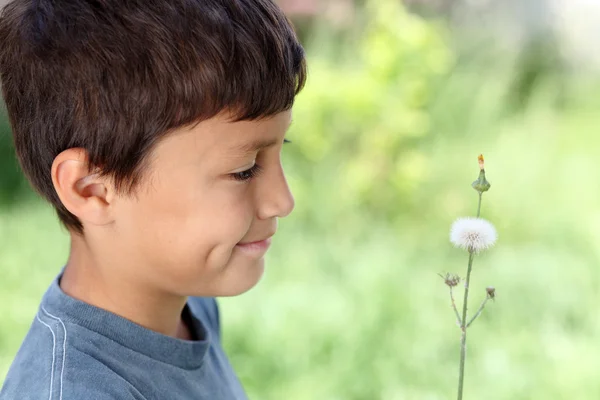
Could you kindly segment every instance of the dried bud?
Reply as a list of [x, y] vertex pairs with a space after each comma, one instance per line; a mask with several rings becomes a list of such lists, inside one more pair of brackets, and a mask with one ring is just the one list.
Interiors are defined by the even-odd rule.
[[493, 287], [487, 287], [486, 290], [488, 297], [493, 300], [495, 299], [495, 288]]
[[451, 288], [456, 286], [458, 285], [460, 281], [460, 277], [457, 275], [448, 273], [444, 276], [440, 274], [439, 274], [442, 278], [447, 286]]
[[478, 160], [480, 169], [479, 178], [472, 183], [472, 187], [480, 193], [488, 191], [491, 187], [490, 183], [486, 180], [485, 171], [484, 159], [483, 155], [479, 155]]

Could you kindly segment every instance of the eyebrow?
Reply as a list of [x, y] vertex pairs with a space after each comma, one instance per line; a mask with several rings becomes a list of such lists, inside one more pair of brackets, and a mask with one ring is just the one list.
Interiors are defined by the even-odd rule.
[[257, 140], [247, 143], [235, 147], [234, 150], [246, 153], [257, 152], [264, 149], [271, 147], [277, 144], [277, 139], [263, 139], [261, 140]]
[[[259, 139], [235, 147], [234, 150], [242, 152], [247, 153], [257, 152], [273, 146], [278, 143], [278, 139]], [[292, 142], [284, 137], [283, 143], [290, 143]], [[290, 125], [292, 124], [293, 120], [291, 120]]]

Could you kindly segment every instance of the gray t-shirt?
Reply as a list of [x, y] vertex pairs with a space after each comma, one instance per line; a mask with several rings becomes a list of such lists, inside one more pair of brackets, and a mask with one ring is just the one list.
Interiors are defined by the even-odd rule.
[[0, 393], [0, 400], [189, 400], [241, 400], [247, 398], [221, 346], [218, 307], [214, 298], [190, 298], [182, 315], [189, 323], [197, 340], [189, 341], [169, 337], [149, 330], [121, 317], [68, 296], [59, 287], [60, 275], [46, 292], [28, 333], [12, 364]]

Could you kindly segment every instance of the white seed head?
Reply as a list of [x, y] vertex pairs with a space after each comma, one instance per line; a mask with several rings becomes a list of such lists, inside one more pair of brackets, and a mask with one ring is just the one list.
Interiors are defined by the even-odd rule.
[[492, 224], [486, 220], [480, 218], [466, 217], [457, 219], [452, 225], [450, 233], [450, 240], [455, 246], [474, 253], [478, 253], [487, 249], [494, 245], [497, 239], [497, 234], [496, 230]]

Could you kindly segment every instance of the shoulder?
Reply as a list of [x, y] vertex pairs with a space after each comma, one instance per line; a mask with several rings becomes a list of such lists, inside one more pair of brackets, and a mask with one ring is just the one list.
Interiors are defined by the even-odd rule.
[[0, 400], [37, 400], [41, 399], [58, 400], [146, 400], [139, 392], [100, 361], [78, 350], [73, 326], [41, 308], [34, 318], [33, 322], [10, 368], [0, 391]]
[[49, 374], [48, 370], [21, 369], [10, 371], [0, 392], [0, 400], [37, 400], [41, 399], [62, 400], [147, 400], [140, 392], [114, 372], [101, 367], [84, 362], [62, 368], [61, 364], [55, 358], [53, 370]]
[[209, 328], [218, 333], [220, 333], [220, 315], [218, 303], [214, 297], [190, 297], [188, 300], [188, 304], [193, 314], [202, 320], [205, 324], [209, 325]]
[[144, 398], [133, 395], [114, 388], [119, 386], [112, 385], [108, 385], [103, 389], [90, 388], [79, 383], [77, 386], [66, 388], [61, 395], [59, 391], [51, 395], [46, 391], [40, 391], [30, 387], [25, 387], [3, 388], [0, 394], [0, 400], [38, 400], [42, 399], [61, 400], [147, 400]]
[[0, 392], [0, 400], [17, 399], [37, 399], [43, 397], [51, 399], [54, 393], [54, 389], [57, 385], [55, 376], [57, 364], [64, 358], [62, 343], [64, 336], [64, 330], [58, 324], [39, 311], [35, 316], [31, 326], [11, 365]]

